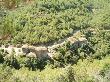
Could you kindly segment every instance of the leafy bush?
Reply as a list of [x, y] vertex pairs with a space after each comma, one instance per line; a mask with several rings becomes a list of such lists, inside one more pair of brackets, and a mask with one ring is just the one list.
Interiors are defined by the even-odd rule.
[[2, 28], [0, 28], [0, 29], [3, 33], [11, 36], [11, 42], [16, 43], [26, 43], [33, 44], [46, 43], [50, 42], [63, 38], [68, 35], [72, 34], [73, 30], [83, 28], [87, 28], [88, 26], [87, 20], [88, 21], [89, 21], [91, 17], [90, 15], [91, 13], [87, 7], [85, 2], [77, 0], [75, 1], [71, 0], [67, 1], [57, 1], [59, 0], [53, 1], [54, 0], [41, 1], [39, 0], [34, 3], [17, 9], [9, 12], [6, 16], [5, 18], [4, 16], [4, 20], [2, 23]]
[[[110, 39], [107, 38], [109, 37], [109, 33], [105, 31], [102, 30], [97, 30], [97, 31], [95, 31], [96, 32], [95, 34], [92, 34], [90, 33], [90, 31], [86, 32], [85, 36], [86, 35], [86, 37], [88, 39], [88, 42], [89, 42], [90, 46], [94, 49], [95, 53], [94, 53], [93, 58], [97, 58], [100, 59], [106, 56], [106, 55], [108, 55], [110, 52], [109, 52], [109, 49], [110, 49], [109, 47], [110, 47], [109, 45], [109, 41]], [[88, 35], [89, 34], [89, 35]], [[91, 35], [90, 34], [91, 34]]]
[[[110, 56], [109, 58], [110, 52], [110, 30], [109, 32], [110, 24], [110, 1], [108, 0], [36, 0], [32, 3], [27, 5], [22, 6], [22, 0], [5, 0], [4, 4], [0, 5], [0, 44], [12, 43], [13, 44], [24, 44], [26, 43], [34, 45], [39, 44], [48, 44], [51, 42], [64, 38], [69, 35], [73, 34], [74, 30], [81, 30], [84, 34], [87, 40], [87, 43], [84, 43], [78, 46], [68, 43], [63, 45], [58, 48], [56, 48], [56, 54], [54, 54], [53, 59], [40, 59], [36, 58], [18, 57], [14, 56], [14, 52], [13, 54], [9, 54], [3, 53], [2, 49], [0, 52], [0, 82], [102, 82], [109, 82], [110, 78]], [[5, 10], [5, 6], [10, 9]], [[19, 8], [13, 9], [11, 8], [17, 7]], [[91, 28], [93, 28], [93, 32], [92, 33]], [[28, 0], [23, 0], [23, 1], [27, 1]], [[72, 65], [73, 66], [68, 66], [68, 65]], [[15, 70], [15, 69], [19, 69], [20, 70]], [[19, 6], [21, 5], [22, 7]]]
[[8, 66], [13, 67], [16, 69], [20, 69], [20, 67], [19, 63], [16, 58], [12, 55], [13, 56], [7, 57], [6, 58], [5, 56], [4, 61], [5, 59], [4, 64]]
[[11, 76], [13, 75], [12, 70], [10, 67], [6, 67], [0, 64], [0, 82], [5, 82], [9, 80], [10, 80]]
[[68, 43], [67, 44], [63, 46], [58, 48], [57, 50], [56, 48], [56, 53], [53, 58], [55, 60], [61, 63], [62, 65], [75, 64], [77, 63], [79, 59], [83, 59], [82, 60], [90, 56], [90, 58], [93, 53], [94, 55], [94, 50], [91, 46], [90, 48], [90, 45], [85, 43], [80, 46], [76, 47], [76, 45]]

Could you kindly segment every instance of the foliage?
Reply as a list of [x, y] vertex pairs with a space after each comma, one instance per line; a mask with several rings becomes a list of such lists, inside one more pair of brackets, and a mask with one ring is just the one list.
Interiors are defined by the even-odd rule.
[[[92, 62], [88, 59], [82, 60], [84, 61], [80, 60], [79, 60], [77, 64], [72, 66], [69, 65], [64, 68], [58, 68], [52, 69], [48, 67], [47, 66], [44, 70], [40, 71], [39, 70], [33, 71], [30, 70], [30, 71], [24, 67], [19, 70], [14, 70], [9, 67], [4, 67], [6, 66], [1, 65], [0, 70], [0, 74], [1, 76], [0, 81], [5, 82], [5, 81], [10, 82], [17, 82], [15, 81], [24, 82], [31, 82], [29, 81], [36, 82], [71, 82], [72, 79], [72, 82], [103, 82], [103, 81], [108, 82], [109, 80], [107, 81], [107, 78], [106, 78], [109, 73], [108, 70], [109, 72], [110, 58], [109, 56], [106, 57], [101, 60], [94, 59]], [[103, 77], [100, 75], [102, 71], [104, 72], [106, 76], [104, 77]]]
[[13, 75], [12, 70], [10, 67], [6, 67], [0, 64], [0, 82], [4, 82], [8, 81], [11, 77]]
[[94, 56], [93, 54], [93, 58], [101, 59], [103, 57], [109, 54], [110, 54], [109, 49], [110, 49], [109, 42], [110, 39], [108, 39], [109, 35], [109, 32], [102, 30], [96, 30], [94, 35], [93, 32], [87, 31], [89, 32], [85, 32], [86, 38], [87, 38], [90, 45], [95, 51]]
[[16, 69], [19, 69], [20, 67], [19, 63], [15, 57], [14, 57], [12, 53], [12, 56], [8, 57], [6, 56], [4, 59], [4, 64], [8, 66], [13, 67]]
[[[2, 26], [4, 26], [0, 28], [3, 33], [6, 34], [8, 34], [7, 33], [11, 35], [11, 41], [14, 43], [25, 43], [34, 44], [45, 43], [57, 40], [65, 37], [66, 36], [70, 35], [73, 31], [73, 30], [83, 28], [87, 28], [88, 24], [87, 25], [86, 21], [89, 21], [91, 17], [90, 18], [91, 11], [86, 7], [86, 3], [85, 2], [76, 0], [76, 1], [71, 0], [67, 1], [68, 0], [64, 1], [62, 0], [60, 1], [56, 0], [55, 2], [54, 0], [48, 1], [39, 1], [41, 0], [37, 1], [32, 4], [30, 4], [26, 6], [16, 9], [12, 11], [8, 11], [10, 12], [3, 18], [5, 20], [2, 22]], [[69, 12], [69, 16], [68, 14]], [[11, 30], [13, 31], [10, 31]]]
[[21, 56], [15, 56], [15, 55], [14, 51], [12, 54], [5, 54], [1, 49], [0, 56], [0, 63], [6, 66], [9, 66], [10, 67], [18, 70], [25, 67], [25, 68], [29, 68], [27, 69], [34, 71], [38, 69], [41, 70], [43, 70], [48, 63], [48, 62], [52, 63], [50, 62], [53, 61], [48, 58], [44, 58], [40, 59], [36, 57], [27, 57], [23, 56], [25, 57]]
[[52, 59], [46, 59], [32, 58], [19, 56], [15, 56], [15, 53], [10, 54], [6, 54], [3, 50], [0, 50], [0, 82], [109, 82], [110, 80], [110, 56], [109, 58], [110, 52], [110, 1], [108, 0], [36, 0], [31, 3], [27, 5], [23, 4], [28, 0], [4, 0], [3, 4], [0, 4], [0, 44], [12, 43], [13, 44], [24, 44], [26, 43], [34, 45], [39, 44], [50, 44], [50, 42], [55, 42], [53, 41], [59, 40], [71, 35], [76, 30], [81, 30], [81, 31], [85, 36], [87, 40], [88, 41], [81, 44], [79, 43], [81, 42], [77, 42], [73, 44], [72, 44], [68, 42], [62, 46], [59, 47], [55, 49], [56, 53], [54, 55]]

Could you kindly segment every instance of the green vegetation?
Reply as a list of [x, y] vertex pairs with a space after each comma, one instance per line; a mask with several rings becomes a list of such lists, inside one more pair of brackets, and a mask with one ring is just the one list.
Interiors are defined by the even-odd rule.
[[[49, 58], [40, 59], [36, 57], [14, 56], [15, 53], [9, 54], [4, 53], [4, 51], [0, 49], [0, 82], [109, 82], [110, 80], [110, 0], [35, 0], [33, 1], [29, 4], [24, 4], [25, 0], [23, 2], [20, 0], [11, 0], [14, 1], [19, 1], [17, 2], [10, 2], [10, 5], [0, 5], [0, 44], [4, 44], [8, 43], [13, 44], [25, 44], [27, 43], [32, 45], [43, 44], [49, 44], [50, 42], [54, 42], [69, 36], [74, 33], [75, 30], [80, 30], [82, 34], [84, 34], [87, 40], [87, 42], [76, 42], [76, 44], [73, 44], [69, 42], [55, 49], [56, 53], [52, 56], [54, 57], [49, 59]], [[12, 6], [18, 6], [14, 9], [9, 6], [12, 4], [16, 4]], [[18, 5], [23, 4], [20, 6]]]
[[3, 82], [31, 82], [29, 81], [36, 82], [57, 82], [55, 81], [60, 82], [109, 82], [109, 73], [110, 61], [110, 57], [106, 57], [104, 58], [102, 59], [104, 60], [98, 60], [96, 59], [91, 62], [90, 60], [86, 59], [84, 61], [80, 60], [79, 61], [77, 64], [78, 65], [68, 66], [64, 67], [66, 68], [51, 68], [48, 66], [43, 70], [41, 72], [38, 70], [34, 71], [30, 71], [26, 68], [23, 68], [19, 70], [11, 69], [10, 67], [6, 67], [2, 65], [0, 67], [0, 74], [1, 78], [0, 81]]
[[[26, 6], [18, 8], [14, 10], [10, 11], [7, 12], [6, 16], [4, 16], [1, 22], [1, 29], [3, 33], [2, 34], [10, 35], [11, 37], [11, 42], [16, 43], [21, 43], [38, 44], [50, 42], [63, 38], [66, 36], [70, 35], [75, 29], [79, 29], [82, 28], [83, 25], [85, 29], [87, 26], [86, 21], [89, 21], [91, 17], [88, 16], [91, 14], [91, 9], [90, 11], [87, 7], [87, 5], [85, 2], [76, 0], [76, 1], [71, 0], [65, 1], [57, 1], [59, 0], [54, 1], [50, 0], [51, 1], [39, 1], [41, 0], [37, 1], [32, 4], [30, 4]], [[68, 14], [69, 12], [69, 16]]]

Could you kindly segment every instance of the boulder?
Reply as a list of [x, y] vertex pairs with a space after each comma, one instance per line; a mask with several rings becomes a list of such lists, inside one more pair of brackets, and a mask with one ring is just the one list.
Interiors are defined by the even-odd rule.
[[78, 41], [82, 42], [86, 42], [88, 40], [84, 37], [82, 37], [78, 39], [80, 40]]
[[23, 53], [27, 54], [30, 53], [29, 46], [27, 45], [23, 45], [22, 48]]
[[73, 37], [69, 37], [68, 40], [72, 45], [74, 43], [78, 40], [77, 39]]
[[48, 57], [48, 49], [45, 47], [37, 47], [35, 48], [36, 52], [35, 52], [39, 58], [40, 58]]
[[37, 57], [35, 53], [31, 52], [27, 54], [26, 57], [31, 57], [32, 58]]
[[14, 48], [3, 48], [5, 53], [13, 54], [12, 53], [14, 52]]
[[29, 48], [30, 52], [34, 52], [35, 54], [36, 51], [34, 46], [29, 46]]
[[22, 48], [15, 48], [15, 54], [16, 56], [20, 56], [25, 55], [22, 50]]
[[83, 37], [80, 37], [78, 40], [73, 43], [75, 46], [75, 47], [79, 47], [80, 46], [84, 43], [87, 43], [87, 39]]
[[51, 59], [52, 58], [54, 54], [52, 53], [48, 53], [48, 55]]

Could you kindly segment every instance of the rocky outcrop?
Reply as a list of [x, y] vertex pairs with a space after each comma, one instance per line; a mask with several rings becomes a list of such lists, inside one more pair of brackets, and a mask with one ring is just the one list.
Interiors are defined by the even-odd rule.
[[35, 50], [37, 52], [35, 52], [38, 57], [40, 58], [44, 57], [48, 57], [48, 53], [47, 55], [48, 51], [49, 50], [45, 47], [36, 47]]
[[71, 44], [75, 44], [77, 46], [85, 42], [87, 42], [87, 39], [83, 36], [82, 38], [82, 35], [80, 31], [76, 31], [73, 35], [60, 41], [61, 42], [57, 42], [57, 43], [50, 46], [32, 46], [27, 44], [21, 45], [19, 44], [15, 46], [11, 45], [7, 46], [2, 45], [1, 48], [2, 50], [3, 48], [5, 53], [6, 51], [8, 54], [12, 54], [14, 52], [16, 56], [23, 55], [27, 56], [28, 57], [36, 57], [41, 58], [48, 57], [52, 57], [55, 52], [55, 50], [54, 49], [60, 46], [62, 46], [67, 42], [69, 41]]
[[30, 53], [29, 46], [28, 45], [24, 45], [20, 48], [22, 48], [23, 53], [27, 54]]
[[35, 53], [31, 52], [29, 53], [25, 56], [30, 57], [32, 58], [37, 57]]
[[28, 55], [32, 54], [36, 54], [36, 56], [40, 58], [45, 57], [49, 56], [48, 55], [48, 53], [47, 55], [48, 51], [47, 47], [40, 46], [38, 47], [26, 45], [23, 45], [22, 48], [23, 53], [27, 54]]

